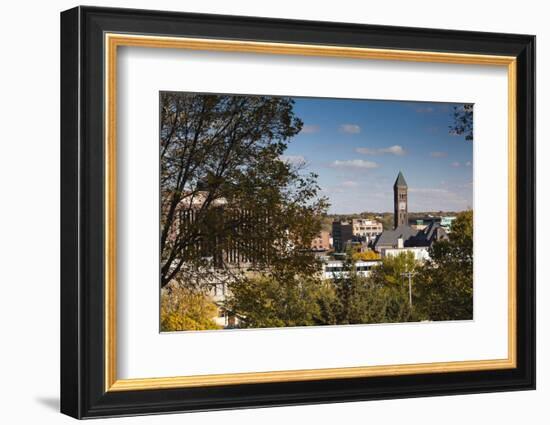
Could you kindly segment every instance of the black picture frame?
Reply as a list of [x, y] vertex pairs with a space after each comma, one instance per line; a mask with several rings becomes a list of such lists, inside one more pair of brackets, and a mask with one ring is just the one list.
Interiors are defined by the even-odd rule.
[[[89, 7], [77, 7], [61, 13], [61, 386], [61, 413], [80, 418], [305, 404], [535, 389], [535, 37], [530, 35], [504, 34], [245, 17]], [[129, 33], [288, 43], [302, 43], [339, 46], [512, 56], [517, 58], [517, 366], [512, 369], [288, 382], [111, 392], [105, 392], [104, 291], [104, 154], [104, 37], [105, 32]]]

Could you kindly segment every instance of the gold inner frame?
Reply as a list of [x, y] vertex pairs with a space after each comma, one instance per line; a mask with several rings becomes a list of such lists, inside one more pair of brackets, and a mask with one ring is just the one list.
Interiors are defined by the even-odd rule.
[[[516, 319], [516, 256], [517, 252], [516, 239], [516, 89], [517, 81], [515, 57], [471, 54], [364, 48], [226, 40], [168, 37], [105, 33], [105, 135], [105, 291], [105, 391], [120, 391], [277, 382], [400, 375], [505, 369], [515, 368], [517, 364], [516, 341], [517, 324]], [[444, 362], [280, 371], [166, 377], [160, 378], [118, 379], [116, 371], [117, 354], [116, 296], [116, 162], [117, 50], [118, 46], [125, 46], [272, 54], [335, 57], [345, 58], [501, 66], [507, 67], [508, 77], [508, 357], [504, 359]]]

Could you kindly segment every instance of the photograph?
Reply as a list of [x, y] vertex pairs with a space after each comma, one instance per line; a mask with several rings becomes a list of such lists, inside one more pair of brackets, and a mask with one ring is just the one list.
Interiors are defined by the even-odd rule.
[[[31, 297], [33, 315], [21, 315], [18, 293], [4, 297], [15, 308], [7, 311], [8, 320], [53, 317], [50, 333], [39, 331], [22, 350], [29, 353], [58, 340], [49, 357], [24, 364], [38, 380], [37, 405], [58, 403], [60, 413], [79, 419], [199, 412], [219, 422], [221, 410], [256, 409], [234, 416], [237, 423], [281, 422], [303, 409], [306, 422], [322, 416], [329, 424], [343, 415], [322, 404], [339, 403], [346, 417], [387, 418], [386, 405], [403, 421], [426, 416], [422, 397], [430, 397], [436, 419], [452, 411], [460, 424], [477, 419], [467, 412], [497, 411], [506, 423], [540, 416], [539, 403], [547, 395], [536, 388], [538, 340], [536, 204], [536, 105], [537, 33], [547, 29], [540, 12], [528, 26], [518, 15], [522, 9], [499, 10], [499, 22], [489, 18], [494, 10], [464, 7], [449, 15], [436, 8], [400, 7], [377, 14], [376, 8], [338, 5], [328, 11], [294, 4], [259, 17], [256, 10], [235, 7], [177, 10], [75, 6], [62, 11], [58, 28], [38, 13], [47, 26], [30, 56], [18, 54], [16, 63], [41, 63], [59, 55], [60, 67], [45, 67], [45, 99], [57, 99], [48, 91], [60, 89], [60, 107], [31, 115], [56, 126], [43, 134], [60, 133], [60, 149], [31, 137], [39, 152], [12, 136], [11, 173], [17, 195], [31, 201], [13, 203], [26, 224], [36, 222], [36, 204], [44, 206], [44, 178], [51, 170], [58, 182], [50, 215], [57, 225], [11, 226], [20, 246], [39, 240], [53, 256], [50, 240], [58, 239], [60, 262], [47, 255], [36, 258], [59, 273], [60, 290]], [[10, 107], [16, 116], [5, 129], [21, 133], [36, 83], [25, 97], [16, 77]], [[20, 183], [21, 159], [36, 159], [34, 168], [47, 167], [32, 197], [27, 189], [36, 187], [36, 178]], [[21, 237], [21, 228], [57, 233], [50, 238]], [[8, 282], [19, 282], [30, 250], [21, 248], [22, 265]], [[24, 397], [12, 409], [14, 415], [33, 413]], [[284, 407], [293, 413], [257, 419], [270, 409]], [[15, 374], [9, 387], [20, 388], [21, 374]], [[181, 421], [178, 415], [166, 415], [158, 421]], [[523, 391], [519, 405], [509, 391]], [[34, 329], [28, 320], [14, 330]], [[36, 70], [32, 65], [5, 68]], [[43, 418], [46, 406], [32, 415]]]
[[159, 92], [160, 230], [160, 332], [346, 325], [473, 320], [473, 182], [474, 104], [456, 103], [180, 92]]

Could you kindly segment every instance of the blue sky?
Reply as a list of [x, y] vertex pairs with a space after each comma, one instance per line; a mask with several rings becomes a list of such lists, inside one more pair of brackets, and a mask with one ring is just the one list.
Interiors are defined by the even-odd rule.
[[456, 211], [472, 207], [473, 177], [473, 142], [449, 133], [449, 126], [452, 122], [453, 103], [436, 103], [307, 98], [295, 98], [295, 113], [304, 123], [303, 129], [289, 144], [283, 158], [290, 162], [305, 162], [305, 170], [316, 172], [323, 194], [329, 198], [331, 205], [329, 213], [356, 213], [364, 211], [393, 212], [393, 184], [399, 171], [403, 172], [409, 188], [409, 211], [425, 211], [429, 210]]

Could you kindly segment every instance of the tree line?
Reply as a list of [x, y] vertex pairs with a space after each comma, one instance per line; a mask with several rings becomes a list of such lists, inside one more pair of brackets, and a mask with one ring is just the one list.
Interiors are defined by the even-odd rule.
[[[473, 319], [473, 211], [458, 213], [448, 240], [436, 241], [429, 250], [430, 259], [422, 263], [415, 260], [411, 251], [383, 259], [380, 265], [374, 267], [368, 277], [361, 276], [354, 271], [353, 259], [349, 259], [345, 265], [346, 273], [340, 273], [332, 279], [322, 279], [320, 275], [302, 274], [260, 275], [236, 281], [230, 288], [231, 294], [221, 307], [229, 314], [239, 318], [239, 327], [249, 328], [408, 322], [417, 321], [466, 320]], [[212, 319], [205, 316], [201, 319], [206, 325], [205, 329], [214, 327]], [[412, 305], [409, 298], [408, 272], [412, 277]], [[176, 330], [166, 322], [166, 330]], [[204, 309], [207, 315], [213, 313]]]

